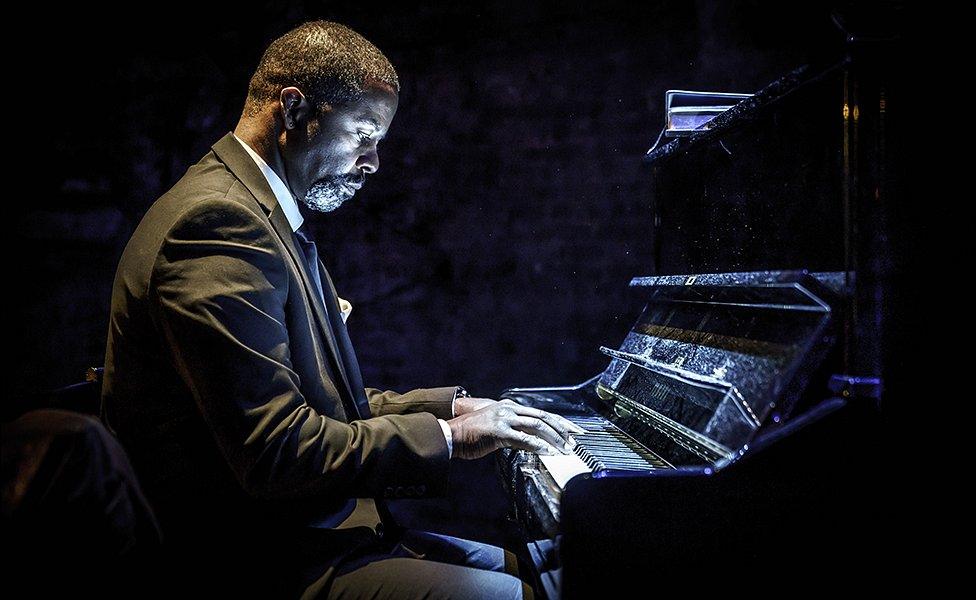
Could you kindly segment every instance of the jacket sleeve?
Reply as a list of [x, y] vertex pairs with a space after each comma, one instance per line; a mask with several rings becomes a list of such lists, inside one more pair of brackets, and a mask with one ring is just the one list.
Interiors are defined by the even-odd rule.
[[447, 420], [453, 418], [453, 398], [457, 386], [423, 388], [414, 390], [401, 394], [394, 391], [385, 391], [374, 388], [365, 388], [372, 415], [377, 416], [393, 414], [404, 414], [418, 412], [428, 412], [439, 418]]
[[391, 486], [424, 486], [431, 496], [445, 492], [449, 461], [446, 441], [433, 413], [393, 414], [348, 423], [326, 417], [307, 404], [291, 362], [285, 312], [289, 281], [283, 247], [266, 220], [232, 199], [216, 198], [197, 201], [182, 214], [164, 238], [153, 268], [148, 295], [153, 317], [169, 348], [171, 360], [193, 396], [204, 419], [241, 486], [251, 495], [263, 498], [300, 498], [321, 494], [348, 497], [377, 496]]

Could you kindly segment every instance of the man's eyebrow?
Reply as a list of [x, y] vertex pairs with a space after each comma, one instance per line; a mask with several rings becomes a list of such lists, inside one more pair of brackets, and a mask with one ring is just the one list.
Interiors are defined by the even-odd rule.
[[[367, 115], [363, 115], [355, 119], [357, 123], [364, 123], [369, 125], [373, 127], [374, 132], [380, 131], [380, 125], [378, 121], [373, 117]], [[376, 139], [380, 140], [385, 139], [386, 134], [385, 132], [379, 135]]]
[[368, 116], [361, 116], [357, 118], [357, 122], [370, 124], [376, 129], [380, 129], [380, 124], [375, 118]]

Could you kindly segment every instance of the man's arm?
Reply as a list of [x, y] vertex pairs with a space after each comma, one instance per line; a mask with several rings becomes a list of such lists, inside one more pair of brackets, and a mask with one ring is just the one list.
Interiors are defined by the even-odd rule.
[[240, 484], [251, 494], [261, 497], [291, 497], [332, 494], [349, 497], [378, 495], [389, 486], [424, 484], [431, 494], [444, 492], [449, 462], [447, 446], [440, 426], [432, 413], [396, 414], [346, 423], [323, 416], [305, 402], [291, 361], [284, 309], [289, 283], [282, 247], [265, 221], [242, 205], [222, 197], [195, 202], [172, 227], [159, 251], [150, 283], [149, 297], [156, 325], [166, 339], [172, 362], [195, 398], [202, 415]]
[[425, 388], [413, 390], [402, 394], [392, 391], [384, 391], [370, 387], [365, 388], [372, 415], [376, 416], [392, 414], [405, 414], [417, 412], [428, 412], [442, 419], [449, 419], [455, 416], [452, 411], [452, 404], [456, 386]]

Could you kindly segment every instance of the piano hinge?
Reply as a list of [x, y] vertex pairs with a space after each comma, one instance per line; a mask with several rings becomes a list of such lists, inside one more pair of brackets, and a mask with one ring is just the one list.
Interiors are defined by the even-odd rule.
[[862, 377], [856, 376], [835, 374], [831, 376], [828, 386], [830, 391], [845, 398], [863, 398], [876, 400], [880, 399], [882, 391], [882, 380], [877, 377]]

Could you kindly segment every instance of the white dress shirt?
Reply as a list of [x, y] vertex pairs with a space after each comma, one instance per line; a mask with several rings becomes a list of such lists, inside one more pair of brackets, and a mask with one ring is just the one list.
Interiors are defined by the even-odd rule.
[[[287, 186], [273, 169], [245, 142], [234, 134], [234, 138], [239, 142], [256, 164], [267, 181], [287, 219], [294, 232], [302, 226], [304, 219], [300, 211], [296, 200]], [[445, 437], [449, 452], [449, 458], [453, 453], [452, 435], [450, 427], [444, 419], [438, 419]], [[353, 309], [351, 304], [344, 299], [337, 297], [344, 323]], [[452, 416], [455, 416], [453, 404], [452, 405]]]

